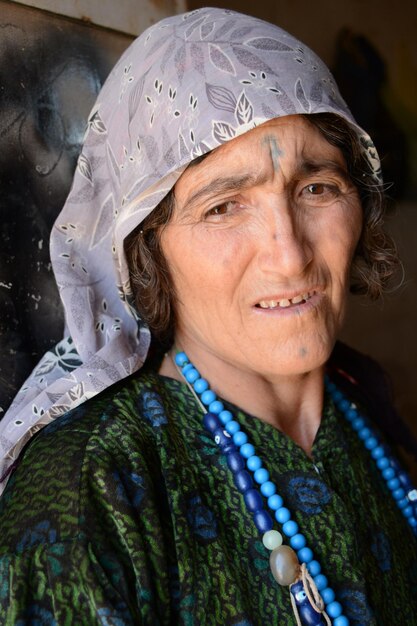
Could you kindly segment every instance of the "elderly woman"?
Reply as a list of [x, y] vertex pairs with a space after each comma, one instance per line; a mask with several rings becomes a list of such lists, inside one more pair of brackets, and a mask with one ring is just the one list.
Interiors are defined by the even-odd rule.
[[3, 490], [0, 518], [0, 620], [2, 624], [291, 625], [416, 625], [417, 546], [415, 492], [387, 442], [408, 441], [405, 429], [397, 423], [381, 372], [375, 364], [335, 342], [341, 327], [348, 288], [378, 297], [396, 264], [395, 251], [381, 230], [382, 200], [378, 156], [368, 136], [356, 125], [322, 62], [304, 45], [275, 26], [230, 11], [206, 9], [164, 20], [148, 30], [129, 48], [111, 74], [91, 115], [72, 190], [52, 234], [52, 261], [66, 311], [68, 337], [45, 356], [3, 420], [1, 430], [1, 478]]

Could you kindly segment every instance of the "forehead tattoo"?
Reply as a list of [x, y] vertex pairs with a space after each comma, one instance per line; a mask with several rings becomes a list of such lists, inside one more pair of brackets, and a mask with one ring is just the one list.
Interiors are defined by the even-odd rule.
[[279, 171], [279, 164], [280, 158], [284, 153], [280, 148], [276, 137], [271, 134], [267, 134], [262, 140], [262, 145], [269, 149], [273, 165], [274, 171]]

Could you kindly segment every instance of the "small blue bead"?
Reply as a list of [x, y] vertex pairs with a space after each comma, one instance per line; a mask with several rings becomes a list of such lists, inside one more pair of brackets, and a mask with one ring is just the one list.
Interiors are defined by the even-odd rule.
[[276, 511], [282, 507], [283, 505], [283, 500], [281, 496], [277, 494], [274, 494], [268, 498], [268, 505], [271, 510]]
[[241, 493], [244, 493], [253, 487], [253, 482], [251, 477], [249, 473], [245, 470], [240, 470], [234, 474], [234, 481], [236, 486]]
[[255, 455], [248, 458], [247, 463], [247, 468], [254, 472], [261, 468], [262, 466], [262, 462], [260, 458]]
[[214, 433], [214, 431], [220, 428], [222, 428], [222, 425], [219, 420], [217, 416], [217, 415], [210, 413], [206, 413], [203, 418], [203, 424], [207, 431], [211, 432], [209, 433]]
[[175, 362], [179, 367], [183, 367], [188, 361], [188, 358], [185, 352], [178, 352], [175, 356]]
[[342, 615], [338, 617], [333, 621], [333, 626], [349, 626], [349, 620], [343, 615]]
[[359, 430], [363, 427], [365, 423], [363, 418], [359, 417], [352, 421], [352, 427], [353, 429], [358, 431]]
[[227, 410], [223, 410], [219, 415], [219, 417], [221, 421], [224, 425], [226, 424], [233, 419], [233, 416], [231, 412]]
[[300, 533], [296, 533], [298, 534], [293, 535], [290, 540], [290, 545], [293, 549], [297, 551], [306, 546], [306, 539], [304, 535]]
[[[405, 491], [400, 487], [399, 488], [392, 491], [392, 496], [396, 501], [400, 501], [404, 499], [405, 495]], [[399, 502], [396, 503], [399, 504]]]
[[245, 492], [244, 499], [247, 509], [252, 512], [263, 510], [263, 501], [262, 497], [257, 490], [252, 488]]
[[239, 431], [240, 431], [240, 427], [239, 423], [233, 420], [231, 420], [226, 424], [226, 428], [227, 432], [231, 435], [233, 435]]
[[277, 521], [281, 524], [283, 524], [290, 520], [291, 516], [290, 511], [285, 507], [280, 507], [275, 513], [275, 517]]
[[276, 487], [274, 483], [270, 481], [266, 481], [261, 485], [260, 489], [263, 496], [267, 498], [275, 494], [276, 491]]
[[350, 402], [346, 399], [343, 399], [338, 402], [338, 408], [344, 413], [348, 410], [350, 406]]
[[227, 464], [230, 470], [235, 473], [245, 468], [245, 462], [243, 458], [238, 451], [234, 451], [228, 453], [226, 457]]
[[407, 506], [402, 509], [402, 512], [405, 517], [409, 517], [412, 516], [413, 512], [413, 507], [411, 506]]
[[320, 594], [323, 600], [326, 605], [329, 604], [335, 600], [335, 593], [332, 588], [328, 587], [326, 587], [326, 588], [322, 590]]
[[188, 383], [193, 384], [200, 376], [199, 372], [194, 368], [191, 368], [185, 373], [185, 377]]
[[205, 390], [201, 395], [201, 401], [204, 405], [208, 405], [216, 400], [216, 394], [211, 390]]
[[223, 403], [218, 400], [216, 400], [209, 404], [209, 411], [216, 414], [220, 414], [224, 409], [224, 407]]
[[388, 488], [392, 491], [397, 489], [400, 487], [400, 483], [398, 479], [397, 478], [393, 478], [389, 480], [388, 479], [387, 484]]
[[327, 389], [330, 394], [333, 394], [337, 389], [336, 385], [328, 379], [327, 374], [326, 377], [326, 385]]
[[408, 516], [408, 522], [410, 526], [414, 528], [417, 527], [417, 520], [414, 516], [410, 516], [409, 518]]
[[327, 614], [333, 619], [339, 617], [342, 613], [342, 607], [340, 603], [336, 601], [333, 601], [327, 605], [326, 610]]
[[249, 457], [254, 456], [255, 453], [255, 449], [253, 445], [249, 443], [244, 443], [240, 448], [240, 452], [244, 458], [248, 459]]
[[346, 417], [348, 421], [352, 421], [358, 417], [358, 414], [356, 409], [354, 409], [350, 408], [345, 414]]
[[372, 450], [371, 455], [374, 459], [381, 459], [384, 455], [384, 450], [382, 446], [377, 446]]
[[233, 440], [236, 446], [239, 447], [248, 441], [248, 437], [247, 437], [246, 433], [245, 433], [241, 431], [237, 431], [237, 432], [233, 434]]
[[404, 499], [398, 499], [396, 502], [397, 506], [401, 509], [402, 509], [406, 508], [409, 502], [407, 498], [402, 498]]
[[395, 472], [393, 468], [389, 467], [387, 467], [387, 468], [383, 470], [382, 475], [384, 478], [387, 481], [395, 477]]
[[304, 563], [308, 564], [309, 563], [313, 560], [313, 555], [314, 557], [312, 550], [308, 547], [302, 547], [297, 553], [300, 563]]
[[366, 439], [372, 435], [371, 430], [367, 427], [365, 426], [358, 431], [358, 435], [361, 440], [365, 440]]
[[387, 457], [384, 456], [380, 458], [379, 458], [377, 462], [377, 466], [380, 470], [384, 470], [388, 468], [389, 468], [389, 459], [388, 461]]
[[263, 534], [273, 528], [273, 521], [271, 517], [267, 511], [263, 510], [255, 512], [253, 517], [255, 525], [259, 532]]
[[402, 471], [400, 471], [397, 476], [402, 486], [407, 492], [414, 489], [414, 487], [409, 476], [406, 472]]
[[313, 577], [313, 579], [316, 585], [318, 590], [320, 591], [328, 586], [328, 582], [326, 576], [322, 574], [318, 574], [317, 576]]
[[202, 378], [198, 378], [194, 383], [194, 390], [198, 393], [200, 394], [209, 388], [209, 384], [208, 384], [207, 380], [206, 380]]
[[291, 520], [290, 520], [283, 524], [282, 530], [284, 534], [288, 537], [292, 537], [297, 534], [298, 530], [298, 525], [295, 521]]
[[343, 395], [340, 391], [336, 389], [333, 393], [332, 395], [333, 399], [334, 402], [337, 403], [341, 400], [343, 399]]
[[185, 375], [189, 370], [194, 369], [195, 369], [193, 365], [194, 364], [189, 363], [185, 365], [184, 365], [181, 370], [183, 375], [185, 376]]
[[308, 564], [308, 570], [311, 576], [313, 577], [317, 575], [321, 572], [321, 567], [320, 563], [316, 560], [311, 560]]
[[254, 474], [254, 478], [256, 483], [260, 484], [260, 485], [269, 480], [269, 473], [266, 469], [261, 467], [262, 468], [257, 469]]
[[378, 440], [373, 436], [369, 436], [371, 437], [366, 438], [364, 442], [365, 448], [370, 451], [376, 448], [378, 444]]

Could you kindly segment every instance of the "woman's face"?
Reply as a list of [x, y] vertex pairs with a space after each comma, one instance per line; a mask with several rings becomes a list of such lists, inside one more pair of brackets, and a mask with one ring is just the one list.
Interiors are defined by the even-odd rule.
[[330, 145], [315, 128], [300, 116], [290, 116], [270, 121], [218, 148], [197, 164], [193, 164], [182, 174], [175, 187], [175, 207], [172, 219], [162, 233], [162, 248], [172, 275], [177, 296], [176, 309], [176, 343], [193, 357], [205, 353], [237, 368], [267, 376], [300, 374], [321, 366], [329, 356], [342, 323], [352, 258], [361, 233], [362, 213], [357, 191], [349, 179], [344, 158], [340, 150]]

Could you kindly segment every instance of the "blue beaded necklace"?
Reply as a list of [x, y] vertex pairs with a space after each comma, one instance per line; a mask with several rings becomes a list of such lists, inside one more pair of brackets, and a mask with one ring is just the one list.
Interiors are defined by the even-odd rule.
[[[207, 380], [203, 378], [184, 352], [178, 352], [173, 360], [204, 410], [203, 424], [225, 456], [227, 464], [233, 475], [235, 485], [242, 494], [247, 508], [252, 515], [255, 526], [262, 535], [263, 544], [270, 552], [270, 567], [275, 580], [281, 585], [289, 586], [292, 605], [299, 626], [324, 626], [329, 623], [335, 626], [349, 626], [349, 620], [343, 613], [342, 605], [337, 601], [336, 596], [306, 540], [284, 503], [261, 460], [238, 423], [210, 388]], [[325, 386], [333, 401], [370, 452], [398, 507], [408, 522], [413, 532], [417, 537], [417, 494], [408, 475], [402, 468], [386, 444], [382, 443], [368, 419], [359, 413], [358, 408], [326, 376]], [[281, 532], [273, 529], [273, 518], [279, 523]], [[290, 545], [283, 545], [284, 536]]]

